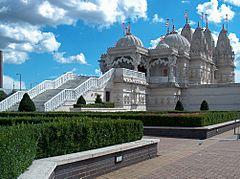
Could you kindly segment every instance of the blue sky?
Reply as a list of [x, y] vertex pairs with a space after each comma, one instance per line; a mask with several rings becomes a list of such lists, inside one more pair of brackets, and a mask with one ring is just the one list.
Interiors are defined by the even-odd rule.
[[236, 54], [236, 81], [240, 81], [240, 66], [238, 63], [240, 56], [240, 43], [238, 38], [240, 30], [239, 22], [240, 16], [240, 0], [188, 0], [184, 1], [178, 0], [87, 0], [8, 0], [1, 0], [0, 5], [0, 43], [0, 47], [4, 52], [4, 88], [12, 88], [14, 82], [17, 89], [19, 84], [17, 73], [21, 73], [26, 89], [46, 79], [52, 79], [68, 71], [72, 71], [78, 74], [97, 75], [99, 67], [98, 61], [102, 53], [106, 53], [108, 47], [113, 47], [116, 43], [123, 35], [122, 26], [122, 21], [131, 22], [131, 29], [132, 33], [141, 39], [145, 47], [149, 48], [157, 44], [159, 37], [166, 34], [165, 18], [173, 18], [177, 31], [185, 25], [184, 13], [187, 9], [191, 22], [192, 28], [196, 28], [201, 12], [208, 13], [209, 17], [210, 28], [214, 34], [216, 40], [227, 13], [229, 17], [229, 36], [234, 50]]

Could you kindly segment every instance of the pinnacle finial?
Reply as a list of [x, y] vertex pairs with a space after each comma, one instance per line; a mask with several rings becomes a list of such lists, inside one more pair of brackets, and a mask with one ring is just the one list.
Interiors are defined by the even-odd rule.
[[206, 29], [210, 28], [209, 27], [208, 18], [208, 14], [205, 14], [206, 24]]
[[186, 9], [184, 15], [186, 20], [186, 24], [188, 24], [188, 19], [189, 21], [188, 16], [188, 11]]
[[172, 32], [176, 32], [175, 31], [174, 19], [172, 19]]
[[130, 28], [130, 22], [128, 22], [127, 31], [126, 30], [126, 35], [131, 35], [131, 28], [130, 30], [131, 26]]
[[200, 28], [200, 22], [198, 20], [198, 28]]
[[222, 30], [225, 30], [224, 24], [222, 24]]

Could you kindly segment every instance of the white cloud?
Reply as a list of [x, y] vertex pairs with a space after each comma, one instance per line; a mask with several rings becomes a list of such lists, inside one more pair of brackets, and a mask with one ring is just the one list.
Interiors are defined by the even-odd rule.
[[236, 6], [240, 6], [240, 1], [238, 0], [224, 0], [224, 2], [232, 4]]
[[87, 64], [87, 62], [83, 53], [80, 53], [74, 56], [64, 57], [65, 52], [57, 52], [53, 54], [54, 57], [56, 61], [63, 64], [74, 63]]
[[230, 42], [232, 47], [235, 54], [235, 65], [238, 66], [240, 65], [240, 43], [239, 39], [235, 33], [230, 33], [229, 36]]
[[202, 14], [200, 13], [208, 14], [208, 20], [211, 22], [217, 23], [221, 23], [226, 17], [226, 14], [228, 14], [228, 19], [231, 20], [232, 20], [235, 14], [234, 11], [232, 11], [230, 7], [225, 4], [222, 4], [219, 8], [219, 4], [218, 0], [210, 0], [210, 2], [206, 2], [197, 6], [197, 11], [200, 16]]
[[152, 21], [154, 23], [162, 23], [166, 21], [162, 18], [157, 15], [159, 14], [154, 14]]
[[151, 40], [150, 43], [150, 49], [152, 49], [156, 48], [156, 47], [160, 41], [161, 37], [159, 37], [159, 38]]
[[54, 34], [50, 32], [44, 32], [40, 31], [38, 27], [32, 25], [26, 24], [1, 24], [0, 27], [0, 48], [5, 50], [4, 51], [4, 61], [5, 63], [9, 63], [20, 64], [25, 62], [28, 58], [28, 53], [31, 52], [41, 53], [52, 52], [57, 51], [61, 44], [57, 41]]
[[[86, 1], [78, 0], [61, 1], [57, 0], [0, 0], [0, 17], [1, 21], [0, 26], [0, 47], [5, 53], [5, 63], [11, 63], [20, 64], [25, 62], [28, 58], [28, 53], [62, 53], [58, 51], [61, 44], [52, 32], [44, 32], [44, 27], [49, 26], [55, 27], [59, 25], [75, 25], [77, 21], [82, 21], [92, 26], [102, 27], [108, 27], [115, 23], [124, 21], [129, 18], [135, 20], [142, 18], [147, 19], [147, 0], [90, 0]], [[78, 54], [78, 55], [65, 58], [62, 56], [60, 62], [68, 63], [77, 61], [83, 64], [86, 64], [85, 59], [83, 54]]]
[[102, 74], [102, 73], [100, 69], [95, 69], [95, 74], [99, 76], [103, 75]]
[[[6, 89], [13, 89], [14, 86], [14, 89], [20, 89], [20, 82], [17, 80], [16, 80], [9, 76], [5, 76], [4, 74], [3, 79], [3, 88]], [[22, 89], [26, 89], [25, 83], [22, 81], [21, 82], [21, 87]]]
[[135, 19], [142, 18], [146, 18], [147, 4], [147, 0], [87, 0], [89, 1], [75, 0], [62, 1], [56, 0], [44, 0], [46, 1], [38, 0], [19, 1], [13, 0], [6, 1], [0, 1], [0, 7], [2, 7], [3, 11], [0, 15], [1, 20], [9, 22], [9, 21], [13, 21], [17, 22], [21, 21], [29, 23], [33, 25], [46, 25], [55, 26], [63, 24], [70, 25], [75, 24], [78, 20], [82, 20], [88, 24], [107, 26], [111, 25], [116, 22], [121, 22], [127, 18]]
[[190, 0], [183, 0], [180, 2], [184, 4], [185, 3], [190, 3]]
[[196, 22], [191, 20], [189, 21], [189, 25], [193, 26], [196, 25]]

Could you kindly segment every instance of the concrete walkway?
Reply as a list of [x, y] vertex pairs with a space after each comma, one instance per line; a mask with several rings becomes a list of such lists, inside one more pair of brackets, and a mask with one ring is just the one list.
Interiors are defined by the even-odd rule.
[[136, 178], [143, 179], [171, 179], [200, 178], [208, 179], [212, 178], [217, 179], [224, 178], [235, 179], [233, 178], [240, 179], [240, 140], [236, 141], [236, 136], [233, 135], [233, 131], [229, 131], [220, 135], [204, 140], [179, 139], [171, 138], [159, 138], [161, 139], [159, 152], [159, 156], [153, 159], [129, 166], [97, 178], [100, 179], [132, 179]]

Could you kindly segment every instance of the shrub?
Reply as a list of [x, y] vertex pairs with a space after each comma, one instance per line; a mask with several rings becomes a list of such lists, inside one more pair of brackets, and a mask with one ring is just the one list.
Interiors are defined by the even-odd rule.
[[20, 102], [19, 106], [18, 111], [23, 112], [27, 111], [26, 112], [36, 111], [36, 109], [35, 105], [31, 99], [30, 98], [28, 94], [26, 93], [25, 93], [21, 101]]
[[81, 95], [78, 99], [76, 104], [81, 104], [85, 105], [86, 103], [86, 102], [83, 96]]
[[209, 107], [207, 101], [203, 100], [201, 104], [200, 109], [201, 111], [205, 111], [209, 110]]
[[184, 111], [184, 108], [180, 100], [178, 100], [175, 107], [175, 110], [180, 111]]
[[36, 154], [36, 140], [34, 136], [33, 130], [29, 127], [17, 126], [13, 126], [15, 127], [1, 127], [0, 130], [0, 178], [3, 179], [17, 178], [28, 166], [30, 166]]
[[102, 103], [101, 95], [97, 94], [97, 96], [95, 100], [95, 103]]
[[2, 90], [0, 90], [0, 101], [4, 100], [7, 96], [7, 94]]

